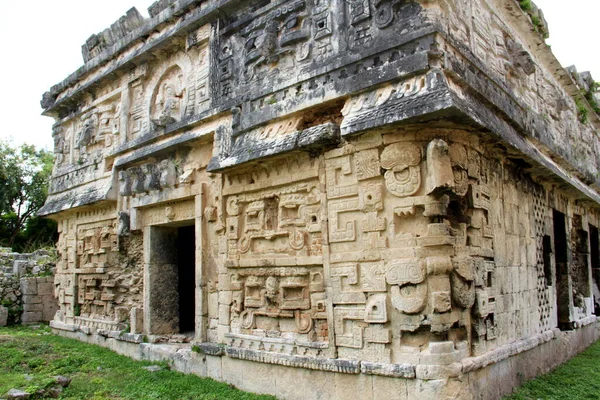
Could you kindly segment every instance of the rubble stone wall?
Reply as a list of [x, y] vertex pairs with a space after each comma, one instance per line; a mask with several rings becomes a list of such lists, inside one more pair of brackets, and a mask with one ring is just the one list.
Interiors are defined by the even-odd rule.
[[[178, 368], [284, 398], [297, 398], [288, 387], [271, 381], [272, 376], [286, 375], [290, 385], [326, 390], [329, 397], [348, 398], [358, 390], [373, 398], [382, 387], [422, 398], [498, 398], [522, 379], [530, 378], [565, 360], [597, 339], [600, 203], [599, 120], [569, 72], [558, 67], [540, 32], [514, 0], [444, 1], [299, 0], [255, 2], [219, 1], [156, 2], [147, 21], [132, 10], [109, 29], [91, 37], [83, 48], [85, 66], [44, 95], [45, 114], [53, 117], [56, 161], [47, 202], [40, 213], [59, 221], [58, 259], [54, 283], [60, 309], [51, 323], [56, 332], [105, 345], [138, 358], [166, 358]], [[514, 366], [534, 355], [545, 367], [521, 371]], [[567, 355], [552, 357], [565, 342]], [[589, 107], [589, 119], [581, 118], [580, 107]]]
[[0, 327], [9, 324], [47, 322], [52, 320], [58, 308], [58, 303], [54, 294], [54, 277], [55, 259], [51, 252], [44, 250], [39, 250], [33, 253], [21, 254], [11, 252], [10, 248], [0, 248]]

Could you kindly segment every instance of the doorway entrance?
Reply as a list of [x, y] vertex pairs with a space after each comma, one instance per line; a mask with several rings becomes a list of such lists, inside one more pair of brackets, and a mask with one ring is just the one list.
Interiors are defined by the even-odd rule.
[[145, 237], [146, 254], [145, 277], [146, 285], [145, 300], [147, 311], [145, 321], [145, 332], [152, 334], [173, 334], [180, 333], [193, 334], [195, 329], [195, 317], [196, 313], [195, 296], [196, 281], [195, 254], [195, 228], [193, 224], [183, 226], [151, 226], [146, 228]]
[[178, 298], [179, 314], [179, 332], [182, 333], [194, 332], [195, 328], [195, 265], [195, 226], [178, 227], [176, 246], [177, 250], [178, 288], [179, 300]]
[[556, 210], [553, 210], [554, 256], [555, 256], [556, 274], [557, 303], [558, 319], [558, 325], [560, 329], [570, 329], [570, 307], [571, 301], [570, 290], [568, 258], [568, 244], [566, 226], [566, 218], [564, 214]]

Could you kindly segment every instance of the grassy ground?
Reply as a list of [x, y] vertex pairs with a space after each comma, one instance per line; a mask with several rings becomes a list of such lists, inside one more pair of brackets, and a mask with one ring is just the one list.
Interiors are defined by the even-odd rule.
[[600, 399], [600, 342], [596, 342], [592, 346], [582, 353], [568, 362], [560, 366], [550, 373], [537, 378], [524, 384], [512, 395], [505, 398], [504, 400], [535, 400], [542, 399], [546, 400], [569, 399]]
[[[18, 326], [0, 329], [0, 397], [13, 387], [33, 392], [49, 383], [54, 375], [62, 375], [72, 378], [72, 384], [63, 392], [62, 399], [91, 399], [95, 400], [124, 399], [274, 399], [269, 396], [260, 396], [240, 391], [225, 384], [168, 370], [167, 364], [160, 364], [164, 369], [157, 372], [149, 372], [141, 367], [158, 363], [138, 362], [103, 348], [52, 335], [46, 326], [35, 328]], [[548, 374], [526, 383], [505, 400], [600, 399], [600, 341], [581, 354]]]
[[226, 384], [168, 370], [166, 364], [160, 364], [164, 369], [157, 372], [149, 372], [141, 367], [158, 363], [138, 362], [103, 348], [52, 335], [48, 327], [42, 326], [36, 330], [29, 327], [20, 327], [0, 328], [0, 398], [11, 388], [17, 388], [32, 392], [45, 386], [53, 376], [62, 375], [72, 378], [72, 382], [62, 395], [62, 399], [92, 399], [97, 400], [116, 399], [274, 399], [269, 396], [260, 396], [240, 391]]

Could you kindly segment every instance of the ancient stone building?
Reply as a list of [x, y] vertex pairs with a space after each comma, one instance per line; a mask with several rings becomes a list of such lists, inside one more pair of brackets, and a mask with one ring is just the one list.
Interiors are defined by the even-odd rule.
[[161, 0], [152, 5], [146, 19], [134, 9], [82, 45], [85, 65], [44, 95], [41, 106], [56, 120], [53, 131], [56, 161], [49, 198], [41, 213], [60, 222], [59, 259], [55, 283], [60, 308], [51, 325], [56, 332], [107, 346], [138, 358], [171, 360], [176, 368], [232, 383], [241, 388], [289, 399], [362, 398], [499, 398], [513, 387], [567, 359], [597, 339], [599, 261], [600, 146], [596, 85], [589, 75], [563, 69], [543, 41], [548, 29], [539, 9], [510, 0]]

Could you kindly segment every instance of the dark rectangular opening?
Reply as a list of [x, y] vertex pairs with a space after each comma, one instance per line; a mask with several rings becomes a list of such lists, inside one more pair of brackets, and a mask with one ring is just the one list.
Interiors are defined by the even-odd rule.
[[176, 244], [177, 252], [178, 286], [179, 300], [179, 331], [182, 333], [193, 333], [195, 329], [195, 282], [196, 278], [195, 269], [195, 226], [178, 227]]
[[547, 235], [543, 235], [543, 260], [545, 280], [546, 286], [552, 286], [553, 284], [551, 256], [552, 258], [552, 248], [551, 237]]
[[[590, 224], [589, 226], [590, 242], [590, 250], [592, 270], [598, 272], [600, 269], [600, 264], [599, 233], [598, 228]], [[597, 278], [596, 274], [593, 278]]]
[[589, 273], [590, 266], [589, 261], [590, 257], [589, 242], [589, 235], [587, 231], [583, 229], [582, 222], [582, 217], [579, 215], [573, 215], [572, 245], [571, 266], [571, 274], [573, 297], [573, 304], [577, 307], [584, 307], [584, 299], [590, 297], [590, 280]]
[[[568, 259], [567, 243], [566, 224], [566, 219], [564, 214], [556, 210], [553, 210], [554, 233], [555, 255], [555, 260], [557, 264], [557, 270], [558, 268], [558, 263], [562, 264], [567, 263]], [[556, 273], [559, 273], [558, 269]]]
[[556, 270], [557, 307], [558, 315], [558, 325], [560, 329], [571, 329], [570, 318], [570, 294], [569, 285], [568, 262], [568, 245], [566, 227], [566, 219], [564, 214], [556, 210], [553, 210], [553, 223], [554, 245], [554, 251]]
[[599, 233], [598, 228], [590, 224], [589, 226], [590, 246], [590, 255], [592, 271], [593, 287], [593, 291], [595, 314], [600, 316], [600, 289], [599, 285], [600, 279], [600, 252]]
[[148, 241], [148, 253], [145, 257], [148, 291], [148, 298], [145, 305], [148, 317], [145, 321], [145, 333], [165, 335], [180, 333], [193, 334], [195, 330], [195, 284], [196, 280], [195, 267], [195, 226], [153, 226], [146, 229], [144, 241]]

